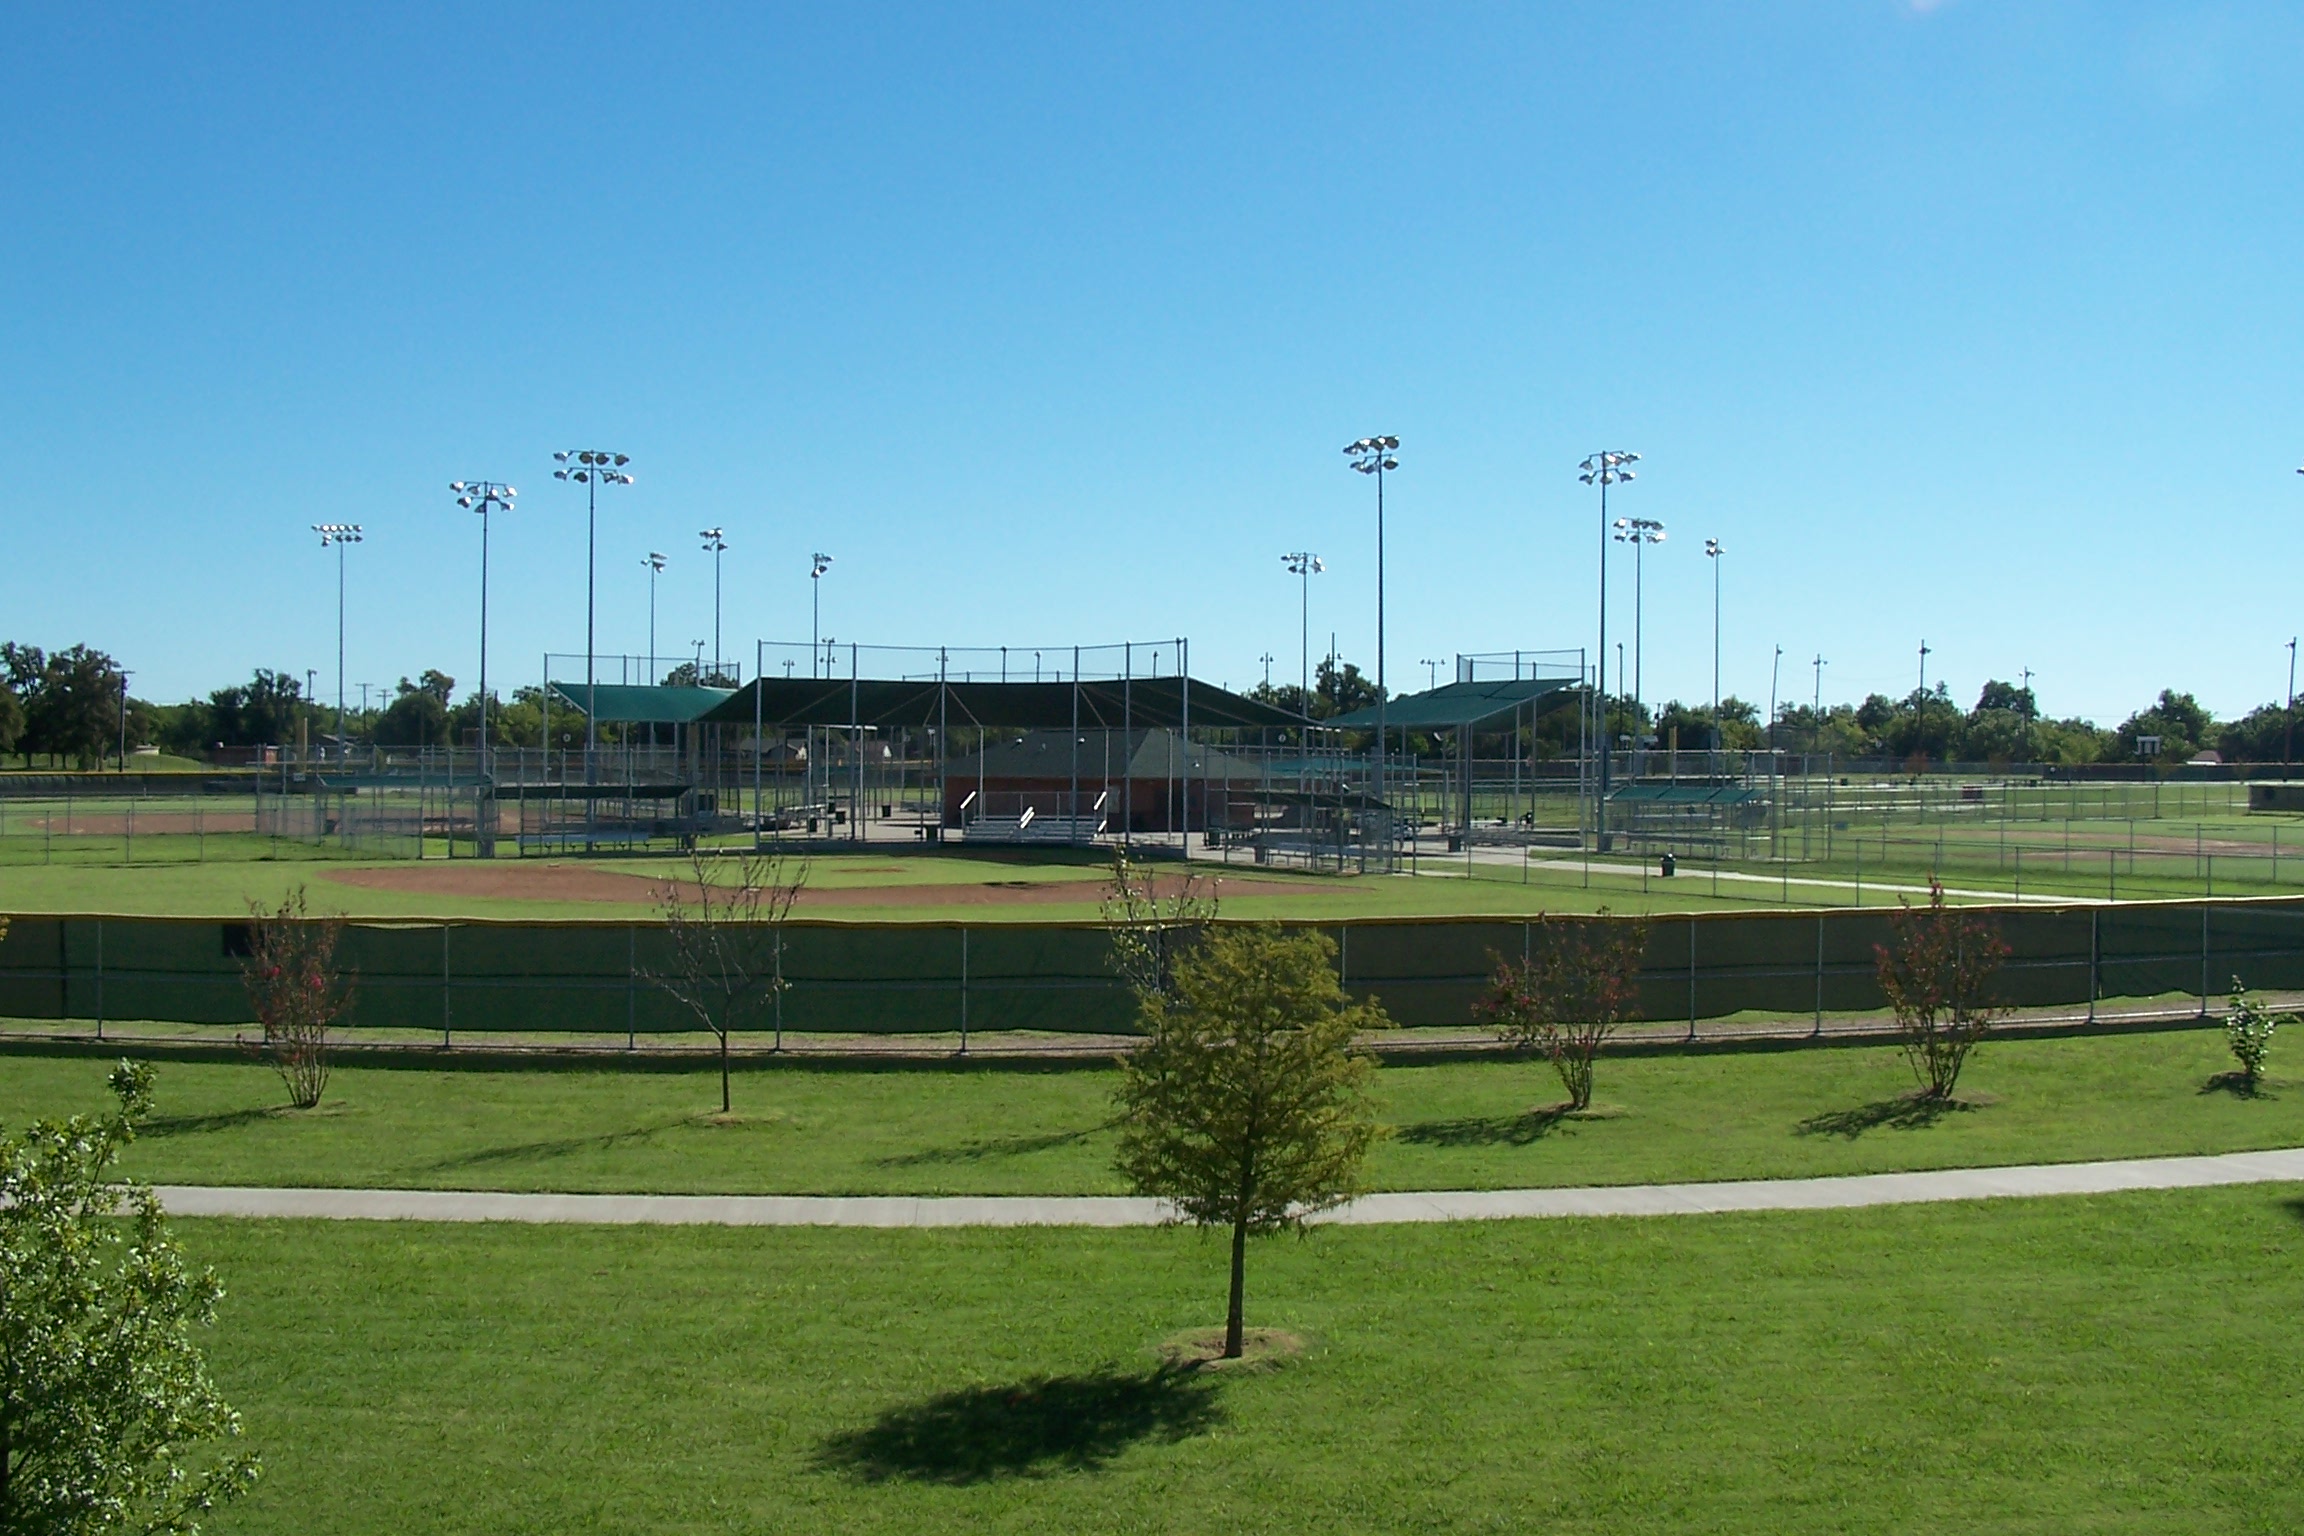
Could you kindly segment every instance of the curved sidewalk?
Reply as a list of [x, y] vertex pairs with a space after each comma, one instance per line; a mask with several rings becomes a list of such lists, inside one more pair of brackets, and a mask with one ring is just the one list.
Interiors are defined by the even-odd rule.
[[[1170, 1215], [1162, 1202], [1136, 1197], [698, 1196], [158, 1186], [166, 1211], [181, 1216], [466, 1222], [879, 1227], [1145, 1226], [1159, 1224]], [[1374, 1193], [1314, 1219], [1326, 1223], [1361, 1224], [1828, 1209], [1975, 1199], [2085, 1194], [2304, 1180], [2304, 1148], [2215, 1155], [1796, 1179], [1519, 1190]]]

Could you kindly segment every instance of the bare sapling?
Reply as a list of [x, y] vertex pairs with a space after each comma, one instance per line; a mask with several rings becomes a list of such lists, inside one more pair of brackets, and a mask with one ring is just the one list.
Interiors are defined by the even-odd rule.
[[1174, 966], [1181, 955], [1219, 915], [1218, 883], [1186, 865], [1180, 874], [1164, 882], [1158, 873], [1129, 858], [1125, 849], [1115, 848], [1107, 893], [1101, 905], [1101, 917], [1110, 937], [1112, 964], [1138, 998], [1173, 995]]
[[[698, 849], [688, 852], [686, 878], [664, 882], [658, 889], [658, 906], [669, 940], [669, 966], [650, 973], [651, 982], [680, 1003], [718, 1042], [723, 1115], [731, 1113], [730, 1048], [732, 1035], [756, 1029], [787, 983], [783, 974], [784, 926], [811, 872], [805, 859], [791, 861], [781, 851]], [[782, 1034], [778, 1028], [774, 1048], [781, 1050]]]
[[1926, 907], [1905, 906], [1890, 915], [1892, 943], [1875, 946], [1876, 975], [1895, 1015], [1903, 1053], [1915, 1076], [1922, 1100], [1949, 1104], [1965, 1064], [1975, 1047], [2008, 1010], [1995, 1000], [1991, 983], [2011, 951], [1993, 922], [1945, 905], [1942, 885], [1932, 877]]
[[273, 909], [251, 902], [248, 947], [241, 964], [243, 983], [263, 1035], [257, 1048], [281, 1076], [295, 1108], [310, 1109], [319, 1104], [330, 1075], [332, 1031], [352, 1006], [356, 981], [337, 960], [344, 927], [341, 917], [310, 914], [305, 888], [299, 885]]
[[1649, 930], [1645, 919], [1612, 919], [1604, 907], [1592, 920], [1544, 916], [1535, 921], [1528, 958], [1519, 961], [1499, 960], [1478, 1013], [1504, 1041], [1542, 1054], [1559, 1075], [1573, 1113], [1590, 1110], [1597, 1056], [1618, 1025], [1637, 1016], [1640, 974]]

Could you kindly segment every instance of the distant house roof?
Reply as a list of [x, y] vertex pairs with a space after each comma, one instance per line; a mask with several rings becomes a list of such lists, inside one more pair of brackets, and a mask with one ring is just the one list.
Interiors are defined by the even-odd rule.
[[944, 769], [949, 780], [1063, 780], [1077, 770], [1083, 779], [1212, 779], [1230, 781], [1257, 781], [1264, 776], [1258, 764], [1199, 743], [1186, 742], [1178, 732], [1157, 729], [1132, 732], [1082, 730], [1076, 738], [1070, 731], [1028, 731], [991, 743], [980, 752], [952, 759]]

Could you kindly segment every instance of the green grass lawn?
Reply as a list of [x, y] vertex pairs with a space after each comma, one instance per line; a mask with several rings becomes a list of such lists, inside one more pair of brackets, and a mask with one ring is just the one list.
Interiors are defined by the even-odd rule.
[[1264, 1374], [1161, 1373], [1154, 1346], [1221, 1315], [1222, 1243], [1183, 1231], [674, 1229], [185, 1221], [177, 1229], [228, 1286], [210, 1358], [266, 1464], [259, 1488], [213, 1520], [218, 1536], [276, 1532], [1169, 1532], [2274, 1533], [2304, 1529], [2304, 1261], [2297, 1187], [2247, 1188], [1851, 1211], [1328, 1230], [1251, 1249], [1250, 1322], [1301, 1334], [1305, 1356]]
[[[1100, 1067], [761, 1063], [738, 1072], [733, 1121], [717, 1121], [718, 1079], [710, 1069], [618, 1063], [553, 1070], [343, 1067], [318, 1111], [287, 1111], [278, 1081], [261, 1065], [161, 1061], [157, 1121], [130, 1155], [133, 1171], [162, 1182], [603, 1191], [839, 1193], [1113, 1193], [1110, 1069]], [[2211, 1152], [2304, 1144], [2304, 1077], [2275, 1072], [2263, 1097], [2247, 1099], [2208, 1085], [2232, 1065], [2215, 1030], [1988, 1042], [1962, 1082], [1975, 1107], [1928, 1117], [1903, 1096], [1912, 1080], [1891, 1046], [1620, 1057], [1602, 1061], [1596, 1099], [1604, 1118], [1564, 1119], [1543, 1109], [1559, 1100], [1558, 1082], [1540, 1062], [1489, 1060], [1384, 1067], [1377, 1082], [1392, 1134], [1374, 1153], [1373, 1176], [1382, 1188], [1491, 1188], [1789, 1176]], [[104, 1106], [105, 1059], [14, 1050], [0, 1054], [0, 1125]]]

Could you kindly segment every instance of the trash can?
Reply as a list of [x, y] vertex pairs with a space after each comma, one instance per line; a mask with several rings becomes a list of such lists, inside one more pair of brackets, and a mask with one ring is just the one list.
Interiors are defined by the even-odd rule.
[[1669, 851], [1662, 855], [1660, 862], [1660, 872], [1663, 877], [1671, 877], [1675, 875], [1676, 869], [1676, 857]]

